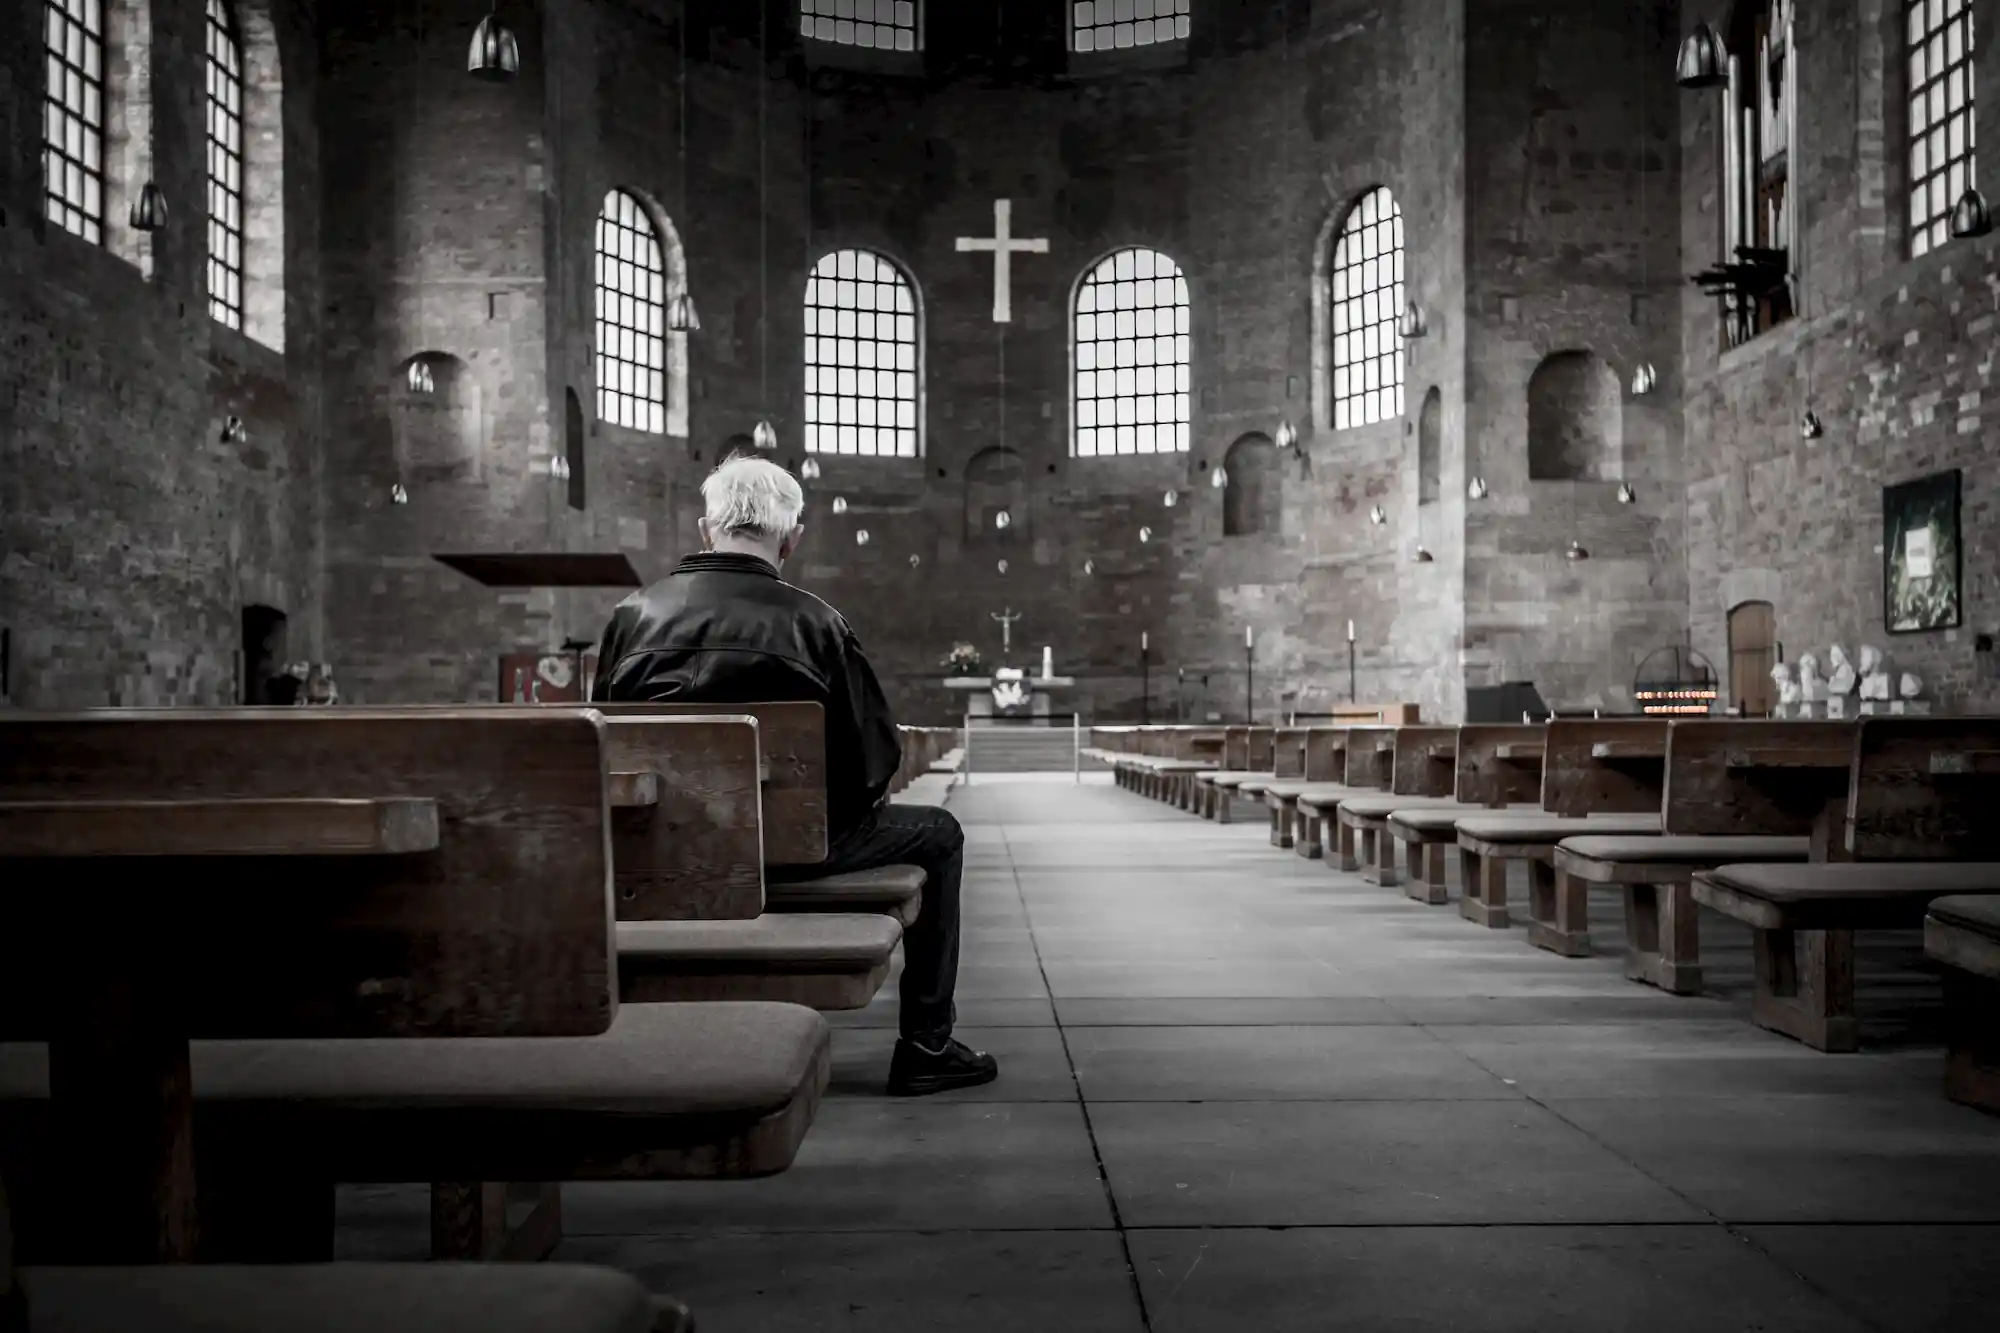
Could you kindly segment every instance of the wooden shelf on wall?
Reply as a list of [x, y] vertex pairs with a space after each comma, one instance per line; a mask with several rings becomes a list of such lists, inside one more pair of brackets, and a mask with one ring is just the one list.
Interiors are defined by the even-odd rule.
[[627, 556], [621, 553], [532, 553], [524, 554], [434, 554], [434, 559], [488, 587], [505, 588], [560, 587], [637, 588], [644, 585]]

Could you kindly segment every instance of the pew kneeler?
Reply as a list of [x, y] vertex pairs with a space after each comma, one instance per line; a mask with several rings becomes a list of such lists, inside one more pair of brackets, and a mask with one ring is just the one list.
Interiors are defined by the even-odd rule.
[[1858, 1050], [1853, 937], [1855, 930], [1922, 927], [1932, 901], [1949, 896], [2000, 894], [2000, 862], [1821, 862], [1801, 865], [1726, 865], [1696, 875], [1693, 890], [1696, 901], [1751, 927], [1756, 972], [1752, 1014], [1754, 1023], [1825, 1052], [1850, 1052]]
[[1585, 957], [1592, 952], [1588, 926], [1588, 889], [1593, 884], [1621, 887], [1624, 896], [1627, 978], [1677, 994], [1697, 994], [1701, 991], [1698, 915], [1692, 888], [1695, 873], [1725, 864], [1806, 862], [1809, 852], [1809, 837], [1593, 836], [1566, 838], [1554, 851], [1555, 890], [1548, 904], [1537, 900], [1528, 935], [1533, 945], [1564, 956]]
[[1954, 1101], [2000, 1115], [2000, 896], [1943, 897], [1932, 902], [1925, 923], [1925, 951], [1943, 967], [1946, 988], [1948, 1049], [1944, 1079], [1945, 1094]]

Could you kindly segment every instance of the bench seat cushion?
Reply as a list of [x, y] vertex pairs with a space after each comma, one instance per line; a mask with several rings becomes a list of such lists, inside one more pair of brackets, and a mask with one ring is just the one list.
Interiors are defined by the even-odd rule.
[[1242, 787], [1244, 783], [1255, 780], [1262, 781], [1275, 781], [1275, 774], [1270, 772], [1231, 771], [1217, 772], [1213, 780], [1215, 785], [1220, 788], [1231, 789]]
[[1389, 823], [1421, 835], [1436, 835], [1447, 841], [1455, 838], [1458, 822], [1464, 818], [1500, 815], [1509, 813], [1530, 814], [1539, 813], [1539, 805], [1531, 806], [1523, 804], [1495, 808], [1455, 802], [1433, 806], [1398, 804], [1389, 817]]
[[[289, 1163], [349, 1183], [475, 1180], [685, 1179], [766, 1175], [790, 1165], [829, 1075], [829, 1034], [824, 1018], [795, 1004], [718, 1003], [621, 1005], [610, 1032], [596, 1037], [195, 1042], [191, 1049], [198, 1155], [204, 1162]], [[0, 1137], [24, 1148], [46, 1131], [47, 1047], [40, 1044], [0, 1044]]]
[[767, 914], [826, 912], [839, 913], [872, 912], [895, 917], [904, 927], [914, 923], [920, 909], [926, 874], [920, 867], [898, 865], [802, 880], [767, 883], [765, 898]]
[[1443, 808], [1462, 808], [1453, 798], [1437, 797], [1400, 796], [1371, 792], [1344, 799], [1340, 805], [1340, 816], [1375, 820], [1384, 819], [1398, 811], [1435, 804]]
[[430, 1333], [476, 1329], [486, 1333], [652, 1333], [661, 1308], [634, 1277], [608, 1268], [566, 1264], [347, 1263], [288, 1266], [28, 1267], [19, 1274], [31, 1317], [27, 1333]]
[[1987, 896], [1950, 896], [1937, 899], [1930, 904], [1929, 911], [1931, 916], [1950, 925], [1990, 937], [2000, 942], [2000, 895]]
[[1926, 952], [1941, 963], [1979, 977], [2000, 981], [2000, 895], [1986, 896], [1947, 896], [1931, 901], [1925, 925]]
[[1574, 856], [1605, 861], [1710, 866], [1742, 862], [1806, 862], [1810, 852], [1810, 839], [1803, 837], [1719, 836], [1622, 836], [1590, 835], [1565, 838], [1559, 847]]
[[644, 966], [680, 963], [701, 968], [769, 967], [774, 969], [872, 965], [887, 962], [901, 938], [902, 928], [892, 916], [872, 913], [799, 913], [766, 915], [747, 920], [617, 922], [616, 935], [620, 972], [633, 963]]
[[1264, 793], [1267, 798], [1275, 798], [1283, 800], [1295, 800], [1305, 791], [1316, 784], [1310, 783], [1302, 779], [1287, 778], [1275, 780], [1265, 786]]
[[1258, 798], [1264, 796], [1271, 785], [1278, 780], [1273, 776], [1262, 776], [1254, 775], [1247, 778], [1239, 784], [1237, 789], [1246, 797]]
[[1296, 799], [1300, 805], [1322, 811], [1337, 806], [1351, 796], [1374, 793], [1375, 789], [1365, 788], [1352, 788], [1340, 783], [1310, 783], [1305, 786]]
[[1659, 833], [1662, 820], [1658, 814], [1592, 816], [1576, 818], [1533, 813], [1516, 814], [1502, 811], [1463, 817], [1456, 824], [1461, 839], [1472, 838], [1488, 843], [1536, 845], [1558, 843], [1570, 837], [1594, 834], [1637, 836]]
[[1890, 928], [1920, 925], [1932, 900], [1952, 895], [2000, 893], [2000, 863], [1942, 862], [1846, 862], [1795, 864], [1726, 864], [1695, 877], [1695, 899], [1759, 929], [1839, 929]]

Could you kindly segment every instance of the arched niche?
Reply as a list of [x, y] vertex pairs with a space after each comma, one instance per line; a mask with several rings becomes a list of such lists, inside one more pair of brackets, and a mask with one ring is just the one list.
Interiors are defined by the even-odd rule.
[[1223, 499], [1225, 536], [1244, 536], [1278, 531], [1281, 521], [1282, 496], [1279, 455], [1271, 438], [1261, 433], [1249, 433], [1235, 441], [1226, 452], [1223, 463], [1226, 480]]
[[587, 506], [586, 471], [586, 430], [581, 400], [574, 387], [566, 386], [564, 408], [564, 449], [569, 471], [567, 504], [573, 509], [584, 510]]
[[1619, 377], [1603, 360], [1587, 350], [1565, 350], [1547, 356], [1536, 369], [1528, 384], [1528, 456], [1530, 481], [1612, 481], [1623, 476], [1622, 397]]
[[[446, 352], [426, 350], [398, 364], [390, 389], [390, 413], [395, 451], [401, 473], [411, 483], [477, 482], [483, 477], [484, 429], [481, 386], [464, 361]], [[429, 367], [433, 391], [424, 393], [410, 387], [410, 367], [418, 362]]]
[[[1032, 544], [1032, 518], [1027, 468], [1016, 451], [995, 445], [973, 456], [964, 471], [964, 541], [966, 546], [1026, 546]], [[1004, 511], [1010, 517], [1008, 527], [1000, 528], [997, 517]]]
[[1428, 390], [1421, 405], [1417, 426], [1418, 455], [1417, 460], [1419, 505], [1436, 504], [1441, 492], [1442, 450], [1442, 397], [1440, 388], [1433, 386]]

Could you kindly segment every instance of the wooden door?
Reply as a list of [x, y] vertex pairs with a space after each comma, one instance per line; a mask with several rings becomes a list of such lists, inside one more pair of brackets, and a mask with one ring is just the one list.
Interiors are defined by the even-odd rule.
[[1769, 674], [1777, 662], [1774, 607], [1769, 602], [1746, 602], [1732, 609], [1728, 618], [1731, 700], [1743, 717], [1771, 716], [1777, 699], [1777, 690]]

